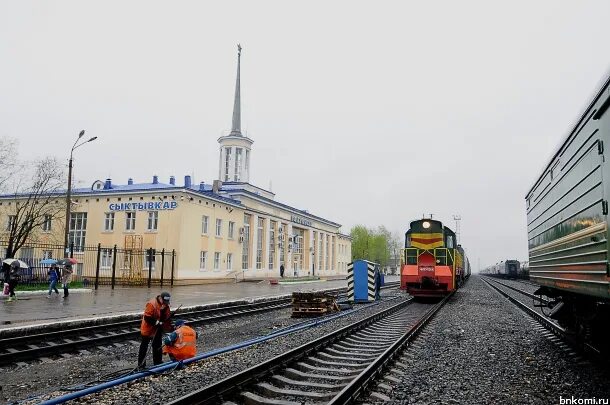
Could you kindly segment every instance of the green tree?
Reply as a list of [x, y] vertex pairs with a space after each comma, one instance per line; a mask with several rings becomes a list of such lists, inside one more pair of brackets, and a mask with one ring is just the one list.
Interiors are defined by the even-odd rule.
[[363, 259], [378, 263], [384, 267], [388, 265], [392, 254], [392, 235], [384, 226], [380, 226], [376, 230], [367, 228], [362, 225], [357, 225], [349, 232], [352, 239], [352, 260]]
[[356, 225], [351, 229], [350, 234], [352, 241], [352, 260], [368, 257], [369, 251], [370, 236], [369, 231], [365, 226], [360, 225]]

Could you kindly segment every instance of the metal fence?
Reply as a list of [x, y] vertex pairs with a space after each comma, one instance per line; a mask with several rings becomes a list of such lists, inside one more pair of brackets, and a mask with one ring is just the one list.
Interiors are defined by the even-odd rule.
[[[177, 257], [175, 250], [135, 249], [119, 248], [115, 245], [110, 247], [99, 244], [95, 246], [70, 246], [70, 256], [77, 260], [77, 264], [73, 266], [72, 282], [97, 289], [99, 285], [111, 285], [113, 289], [115, 285], [130, 286], [173, 285], [174, 279], [174, 269]], [[44, 285], [48, 284], [48, 273], [50, 265], [40, 264], [43, 259], [59, 259], [64, 258], [64, 250], [62, 245], [30, 243], [20, 248], [14, 257], [28, 264], [29, 269], [20, 269], [19, 284]], [[5, 260], [7, 241], [0, 240], [0, 259]]]

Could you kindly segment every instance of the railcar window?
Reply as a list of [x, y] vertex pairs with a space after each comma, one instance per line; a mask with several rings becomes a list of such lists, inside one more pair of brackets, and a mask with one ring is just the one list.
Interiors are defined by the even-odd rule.
[[448, 234], [446, 244], [447, 248], [454, 248], [454, 243], [453, 236]]

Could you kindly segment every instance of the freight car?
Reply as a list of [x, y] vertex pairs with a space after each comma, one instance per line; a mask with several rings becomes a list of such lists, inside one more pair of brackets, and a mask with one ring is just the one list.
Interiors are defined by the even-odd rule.
[[513, 279], [518, 278], [522, 278], [523, 276], [520, 263], [518, 260], [506, 260], [481, 270], [481, 274], [499, 277], [502, 278], [509, 278]]
[[608, 258], [608, 202], [610, 198], [610, 167], [605, 158], [608, 153], [605, 147], [610, 146], [610, 77], [609, 75], [571, 128], [554, 154], [526, 196], [530, 279], [541, 287], [535, 292], [552, 300], [544, 312], [565, 326], [588, 337], [607, 336], [610, 302], [610, 268]]
[[455, 233], [439, 221], [428, 219], [423, 219], [410, 222], [410, 228], [405, 235], [405, 248], [403, 254], [401, 270], [401, 289], [405, 290], [410, 294], [417, 297], [437, 297], [446, 295], [461, 286], [470, 275], [470, 264], [462, 247], [457, 245]]

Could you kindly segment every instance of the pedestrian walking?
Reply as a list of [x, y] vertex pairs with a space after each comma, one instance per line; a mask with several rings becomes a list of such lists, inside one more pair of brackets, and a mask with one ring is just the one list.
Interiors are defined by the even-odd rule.
[[284, 275], [285, 269], [283, 264], [281, 264], [280, 267], [280, 275], [283, 279]]
[[62, 281], [63, 289], [64, 293], [63, 298], [67, 298], [69, 295], [69, 285], [71, 281], [73, 272], [72, 267], [72, 265], [68, 264], [66, 264], [62, 272]]
[[187, 325], [186, 325], [184, 320], [176, 320], [174, 323], [175, 330], [163, 338], [163, 353], [168, 355], [172, 361], [181, 361], [195, 356], [197, 352], [196, 345], [197, 333], [194, 329]]
[[138, 356], [138, 368], [146, 368], [146, 356], [149, 344], [152, 340], [153, 364], [157, 365], [162, 363], [162, 338], [163, 332], [172, 332], [171, 322], [170, 301], [171, 295], [167, 292], [163, 292], [146, 303], [141, 323], [140, 332], [141, 330], [141, 343]]
[[16, 300], [15, 293], [15, 287], [17, 286], [20, 273], [20, 263], [16, 260], [9, 265], [3, 262], [4, 280], [8, 285], [9, 291], [9, 296], [8, 301], [12, 301]]
[[59, 281], [61, 277], [59, 268], [56, 264], [52, 264], [49, 270], [48, 269], [49, 284], [49, 288], [47, 298], [51, 298], [52, 291], [55, 291], [56, 294], [59, 295], [59, 292], [56, 286]]

